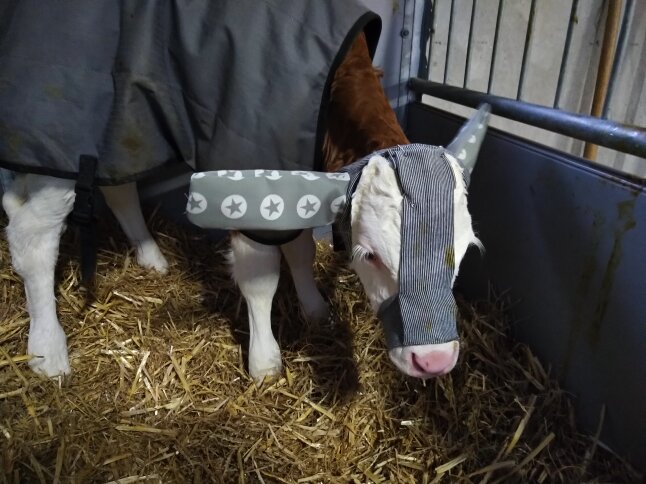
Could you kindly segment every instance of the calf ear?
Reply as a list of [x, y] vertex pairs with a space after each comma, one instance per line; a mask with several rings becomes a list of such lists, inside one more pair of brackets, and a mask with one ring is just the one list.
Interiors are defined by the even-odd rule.
[[373, 173], [378, 176], [383, 173], [387, 171], [392, 171], [392, 166], [388, 160], [384, 157], [380, 155], [373, 155], [370, 159], [366, 167], [369, 172]]
[[367, 165], [363, 168], [362, 175], [357, 186], [357, 191], [364, 193], [372, 193], [389, 196], [396, 198], [401, 195], [401, 193], [394, 169], [390, 161], [380, 155], [373, 155], [370, 159]]
[[453, 152], [464, 169], [464, 175], [468, 185], [471, 174], [475, 165], [480, 147], [488, 126], [489, 115], [491, 110], [489, 104], [482, 104], [479, 109], [472, 117], [462, 128], [452, 142], [448, 145], [447, 150]]
[[364, 204], [368, 203], [374, 206], [378, 205], [380, 210], [387, 211], [392, 208], [397, 212], [401, 205], [402, 195], [394, 169], [390, 161], [380, 155], [376, 155], [371, 158], [366, 166], [362, 170], [362, 174], [352, 197], [351, 212], [351, 224], [353, 225], [359, 219], [359, 215], [364, 209]]

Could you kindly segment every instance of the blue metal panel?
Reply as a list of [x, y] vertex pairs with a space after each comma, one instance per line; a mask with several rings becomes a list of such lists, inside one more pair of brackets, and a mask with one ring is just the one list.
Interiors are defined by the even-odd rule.
[[[470, 292], [479, 290], [488, 278], [499, 291], [508, 290], [513, 306], [514, 329], [518, 338], [529, 343], [540, 358], [551, 365], [553, 373], [574, 396], [580, 425], [591, 433], [597, 425], [602, 403], [607, 409], [602, 440], [620, 454], [628, 456], [637, 467], [643, 468], [646, 456], [646, 189], [643, 181], [625, 178], [613, 172], [595, 167], [583, 160], [491, 129], [484, 141], [472, 179], [469, 204], [479, 234], [487, 250], [483, 261], [469, 259], [459, 282]], [[463, 122], [460, 118], [417, 104], [410, 107], [408, 127], [411, 140], [437, 144], [448, 143]]]

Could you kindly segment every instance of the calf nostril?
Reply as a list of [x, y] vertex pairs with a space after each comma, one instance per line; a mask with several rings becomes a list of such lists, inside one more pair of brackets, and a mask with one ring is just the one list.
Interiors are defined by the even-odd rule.
[[451, 370], [455, 362], [455, 351], [434, 350], [422, 355], [415, 353], [412, 354], [412, 361], [417, 370], [430, 374], [436, 374], [445, 373]]
[[428, 373], [425, 369], [418, 361], [417, 355], [414, 352], [411, 359], [413, 366], [415, 370], [421, 373]]

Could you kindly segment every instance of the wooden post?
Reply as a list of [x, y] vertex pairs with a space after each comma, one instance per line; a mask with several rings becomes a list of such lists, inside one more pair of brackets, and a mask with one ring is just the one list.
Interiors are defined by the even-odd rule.
[[[601, 116], [602, 111], [607, 92], [611, 71], [616, 49], [617, 39], [623, 0], [608, 0], [608, 8], [602, 46], [600, 56], [594, 95], [592, 104], [591, 115], [597, 117]], [[586, 143], [584, 151], [584, 158], [594, 161], [597, 158], [598, 146], [590, 143]]]

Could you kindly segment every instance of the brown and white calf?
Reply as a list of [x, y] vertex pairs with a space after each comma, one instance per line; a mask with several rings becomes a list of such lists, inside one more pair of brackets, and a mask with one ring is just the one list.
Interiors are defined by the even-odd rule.
[[[75, 198], [73, 181], [31, 174], [18, 176], [3, 196], [3, 205], [10, 220], [6, 230], [14, 267], [24, 280], [30, 324], [27, 352], [36, 357], [29, 362], [34, 371], [49, 376], [68, 374], [70, 370], [65, 332], [57, 319], [54, 289], [54, 270], [58, 255], [59, 240]], [[304, 230], [297, 239], [280, 247], [260, 245], [239, 233], [233, 233], [231, 239], [232, 273], [247, 302], [250, 334], [249, 373], [256, 379], [281, 372], [280, 350], [271, 330], [270, 311], [278, 281], [281, 252], [288, 263], [304, 313], [310, 318], [323, 319], [328, 315], [328, 308], [315, 283], [312, 270], [315, 248], [311, 230]], [[336, 73], [332, 86], [324, 151], [325, 169], [334, 171], [377, 150], [408, 143], [384, 94], [377, 72], [372, 66], [365, 38], [360, 34]], [[393, 169], [385, 159], [376, 157], [365, 167], [353, 198], [351, 218], [353, 253], [363, 255], [352, 260], [352, 266], [359, 276], [372, 306], [376, 311], [384, 301], [397, 293], [401, 243], [400, 238], [402, 196]], [[118, 186], [101, 188], [107, 202], [136, 251], [137, 261], [140, 265], [165, 273], [168, 265], [144, 223], [135, 183]], [[394, 348], [390, 350], [390, 358], [404, 374], [426, 378], [448, 373], [456, 363], [459, 350], [458, 342]], [[460, 164], [456, 160], [452, 165], [456, 182], [454, 193], [454, 279], [469, 244], [476, 243], [466, 200], [466, 189]]]

